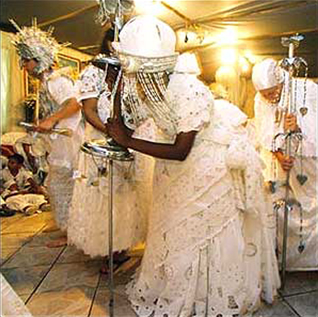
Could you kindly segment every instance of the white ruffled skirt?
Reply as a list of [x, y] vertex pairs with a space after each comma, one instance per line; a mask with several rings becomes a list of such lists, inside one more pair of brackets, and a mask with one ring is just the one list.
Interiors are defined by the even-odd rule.
[[[280, 284], [273, 242], [270, 236], [272, 229], [270, 212], [271, 204], [267, 204], [262, 187], [258, 159], [249, 145], [245, 141], [237, 142], [233, 141], [230, 146], [218, 143], [198, 135], [194, 146], [185, 162], [158, 160], [156, 166], [154, 177], [154, 207], [149, 219], [149, 229], [145, 253], [140, 270], [127, 288], [129, 298], [136, 313], [140, 316], [184, 317], [189, 316], [237, 316], [257, 309], [261, 296], [271, 303]], [[239, 161], [243, 162], [240, 167]]]

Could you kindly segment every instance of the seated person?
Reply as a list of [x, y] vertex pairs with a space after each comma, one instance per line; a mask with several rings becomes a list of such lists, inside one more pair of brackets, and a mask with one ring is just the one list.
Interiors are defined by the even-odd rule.
[[34, 137], [31, 132], [25, 136], [21, 138], [17, 139], [13, 147], [15, 153], [20, 154], [24, 159], [24, 167], [33, 173], [33, 178], [35, 182], [39, 185], [43, 185], [48, 174], [48, 166], [47, 157], [50, 150], [48, 145], [41, 136]]
[[36, 184], [32, 177], [31, 172], [26, 171], [23, 167], [24, 160], [22, 156], [18, 154], [10, 155], [8, 162], [8, 166], [2, 171], [1, 180], [1, 196], [5, 201], [5, 205], [1, 199], [1, 207], [6, 207], [13, 210], [17, 210], [26, 213], [28, 215], [40, 210], [40, 212], [49, 208], [47, 197], [46, 197], [42, 188]]

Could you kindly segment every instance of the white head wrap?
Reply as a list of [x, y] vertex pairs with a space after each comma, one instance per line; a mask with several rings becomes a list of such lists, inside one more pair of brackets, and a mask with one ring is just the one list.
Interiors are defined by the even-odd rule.
[[279, 67], [277, 62], [275, 60], [271, 59], [266, 59], [261, 62], [257, 64], [253, 67], [252, 79], [255, 89], [258, 91], [270, 88], [275, 86], [283, 82], [284, 78], [283, 74], [283, 70]]
[[[175, 67], [177, 61], [178, 55], [175, 51], [176, 39], [175, 33], [170, 26], [153, 16], [145, 15], [140, 15], [132, 19], [125, 24], [119, 35], [120, 43], [112, 43], [121, 62], [124, 73], [135, 73], [136, 76], [124, 76], [124, 80], [123, 103], [128, 105], [136, 123], [142, 121], [141, 111], [143, 102], [147, 106], [147, 110], [161, 129], [172, 135], [176, 133], [176, 116], [173, 109], [173, 102], [167, 100], [167, 89], [166, 85], [168, 77], [168, 73], [172, 73]], [[138, 91], [137, 83], [141, 85], [143, 91], [146, 96], [146, 101], [141, 100]]]
[[119, 37], [120, 39], [120, 49], [124, 52], [133, 55], [148, 57], [160, 57], [174, 55], [175, 51], [176, 39], [175, 33], [170, 26], [155, 17], [146, 15], [142, 15], [134, 18], [127, 22], [120, 33]]
[[175, 33], [170, 26], [155, 17], [146, 15], [142, 15], [133, 18], [125, 24], [119, 35], [120, 43], [113, 43], [113, 45], [118, 54], [124, 69], [128, 72], [135, 72], [139, 71], [146, 72], [155, 72], [169, 70], [173, 70], [178, 55], [175, 51], [176, 39]]

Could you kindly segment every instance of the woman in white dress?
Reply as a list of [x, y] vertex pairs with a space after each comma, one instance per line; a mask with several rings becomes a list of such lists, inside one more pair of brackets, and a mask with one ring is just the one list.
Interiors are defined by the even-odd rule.
[[[290, 170], [290, 194], [292, 211], [289, 215], [288, 226], [287, 271], [318, 270], [318, 258], [317, 254], [318, 238], [317, 171], [317, 121], [318, 85], [310, 79], [298, 78], [293, 78], [291, 91], [289, 91], [288, 76], [278, 65], [277, 61], [270, 59], [266, 59], [254, 66], [253, 73], [253, 82], [257, 93], [255, 97], [255, 115], [256, 137], [261, 157], [265, 163], [263, 171], [265, 181], [269, 181], [278, 185], [272, 196], [273, 202], [285, 200], [285, 192], [286, 172]], [[292, 143], [292, 149], [290, 157], [284, 152], [285, 144], [278, 139], [274, 148], [273, 141], [278, 133], [284, 133], [285, 130], [300, 131], [304, 137], [300, 143], [294, 139]], [[277, 211], [278, 229], [278, 252], [282, 254], [282, 244], [284, 217], [283, 207]], [[295, 109], [293, 114], [286, 115], [288, 99], [291, 93], [295, 99], [294, 105]], [[306, 181], [301, 182], [304, 176]]]
[[[105, 159], [91, 156], [82, 152], [80, 156], [69, 221], [68, 242], [74, 245], [92, 257], [108, 255], [108, 173]], [[151, 192], [152, 159], [138, 154], [133, 162], [114, 162], [114, 238], [115, 264], [123, 261], [128, 258], [119, 252], [132, 248], [145, 240], [147, 211]], [[118, 60], [113, 58], [103, 59], [108, 62], [102, 64], [104, 69], [90, 64], [82, 73], [79, 83], [84, 112], [86, 120], [85, 140], [102, 139], [107, 136], [107, 120], [110, 116], [111, 110], [110, 96], [119, 68], [110, 63]], [[151, 125], [143, 128], [144, 134], [151, 133]], [[95, 61], [95, 65], [100, 64]], [[148, 205], [142, 204], [146, 202]]]
[[[70, 203], [72, 198], [74, 184], [73, 173], [77, 165], [78, 150], [82, 139], [83, 129], [81, 123], [81, 107], [77, 99], [78, 92], [71, 77], [69, 75], [69, 70], [62, 68], [57, 70], [53, 69], [61, 45], [51, 36], [51, 32], [47, 32], [43, 31], [37, 27], [36, 23], [31, 27], [25, 27], [21, 28], [13, 22], [18, 31], [14, 38], [13, 42], [21, 59], [21, 64], [28, 74], [40, 81], [39, 98], [39, 116], [40, 122], [36, 125], [35, 130], [39, 132], [51, 133], [44, 139], [50, 146], [50, 152], [47, 158], [49, 165], [48, 188], [50, 201], [57, 225], [66, 235], [48, 244], [48, 247], [59, 247], [65, 245], [67, 241], [66, 236]], [[69, 135], [64, 135], [49, 132], [54, 128], [69, 129]]]
[[[112, 120], [108, 125], [109, 134], [121, 145], [156, 157], [154, 177], [153, 208], [150, 215], [146, 248], [140, 271], [128, 288], [129, 298], [136, 313], [140, 316], [237, 316], [257, 308], [261, 294], [269, 303], [273, 300], [279, 280], [273, 246], [263, 223], [267, 215], [262, 213], [265, 205], [261, 178], [258, 171], [259, 161], [253, 149], [242, 135], [231, 124], [227, 125], [214, 121], [212, 94], [197, 78], [198, 68], [189, 54], [178, 57], [175, 53], [175, 34], [169, 26], [154, 17], [139, 16], [126, 23], [120, 34], [120, 45], [116, 47], [126, 71], [124, 79], [124, 97], [122, 103], [122, 112], [131, 111], [137, 126], [149, 117], [153, 118], [159, 130], [155, 143], [130, 136], [120, 120]], [[173, 74], [168, 78], [166, 73], [174, 69]], [[241, 227], [244, 214], [244, 235]], [[166, 92], [163, 86], [169, 80]]]

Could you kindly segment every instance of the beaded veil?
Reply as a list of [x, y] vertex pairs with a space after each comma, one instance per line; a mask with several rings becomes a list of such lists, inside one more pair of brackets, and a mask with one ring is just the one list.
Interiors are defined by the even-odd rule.
[[[154, 17], [146, 16], [139, 16], [134, 18], [126, 24], [119, 35], [120, 43], [114, 43], [114, 47], [121, 62], [124, 72], [123, 109], [129, 111], [134, 119], [136, 125], [140, 124], [146, 116], [145, 111], [150, 114], [164, 132], [172, 135], [176, 133], [176, 117], [173, 100], [168, 99], [167, 88], [169, 76], [173, 71], [177, 61], [178, 55], [175, 51], [176, 38], [173, 30], [166, 24]], [[147, 109], [143, 111], [143, 106]]]

